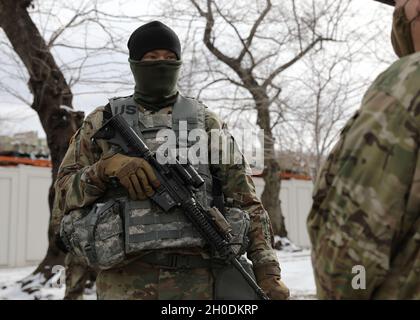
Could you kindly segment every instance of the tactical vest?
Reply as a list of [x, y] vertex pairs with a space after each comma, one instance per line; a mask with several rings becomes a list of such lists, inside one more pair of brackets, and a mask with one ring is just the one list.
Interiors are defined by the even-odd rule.
[[[203, 247], [206, 243], [180, 209], [175, 208], [166, 213], [159, 206], [147, 199], [143, 201], [133, 201], [127, 197], [123, 199], [124, 211], [125, 248], [127, 254], [152, 249], [157, 249]], [[156, 137], [159, 130], [164, 129], [172, 129], [177, 137], [177, 145], [190, 147], [194, 142], [184, 140], [193, 129], [200, 129], [205, 130], [205, 106], [195, 100], [179, 95], [171, 113], [164, 114], [162, 113], [142, 112], [132, 96], [128, 97], [110, 99], [110, 106], [113, 115], [120, 114], [124, 117], [138, 135], [143, 138], [150, 150], [154, 152], [166, 141], [157, 141]], [[205, 182], [195, 193], [196, 199], [206, 209], [212, 205], [212, 178], [208, 164], [193, 165]], [[179, 121], [186, 121], [187, 127], [187, 132], [181, 132]]]
[[[149, 250], [158, 249], [204, 247], [206, 243], [180, 209], [176, 208], [166, 212], [149, 200], [139, 201], [132, 201], [126, 195], [126, 190], [121, 187], [109, 189], [105, 195], [91, 206], [73, 210], [63, 217], [60, 228], [60, 236], [68, 250], [77, 256], [84, 259], [88, 265], [94, 268], [105, 269], [112, 268], [127, 260], [127, 255], [134, 256], [139, 253]], [[154, 113], [142, 113], [131, 97], [110, 99], [111, 110], [103, 114], [121, 114], [142, 138], [151, 150], [155, 150], [164, 142], [155, 140], [157, 133], [160, 129], [172, 128], [177, 136], [181, 139], [188, 135], [180, 135], [179, 120], [187, 120], [187, 131], [197, 128], [205, 129], [205, 107], [196, 101], [180, 96], [172, 110], [172, 114]], [[246, 252], [249, 243], [247, 235], [250, 227], [250, 219], [248, 213], [240, 208], [230, 207], [223, 208], [219, 206], [222, 210], [228, 223], [232, 226], [232, 235], [231, 244], [238, 257]], [[206, 210], [214, 203], [223, 203], [223, 197], [220, 182], [213, 180], [207, 163], [194, 166], [205, 182], [195, 193], [195, 197]], [[231, 278], [231, 273], [226, 273], [226, 278]], [[186, 142], [188, 147], [194, 142]], [[221, 292], [227, 292], [226, 288]]]

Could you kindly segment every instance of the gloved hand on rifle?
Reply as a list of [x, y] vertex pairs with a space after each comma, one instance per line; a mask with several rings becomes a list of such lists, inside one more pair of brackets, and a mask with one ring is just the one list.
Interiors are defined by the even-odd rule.
[[110, 177], [117, 177], [121, 185], [128, 191], [129, 195], [132, 200], [143, 200], [154, 195], [154, 188], [157, 188], [161, 185], [152, 168], [147, 161], [142, 158], [128, 156], [118, 153], [111, 153], [103, 156], [96, 164], [96, 173], [99, 179], [108, 184]]
[[286, 300], [290, 297], [290, 292], [286, 285], [281, 281], [280, 276], [280, 268], [276, 265], [263, 265], [261, 266], [254, 266], [254, 272], [256, 277], [257, 283], [270, 299], [275, 300]]

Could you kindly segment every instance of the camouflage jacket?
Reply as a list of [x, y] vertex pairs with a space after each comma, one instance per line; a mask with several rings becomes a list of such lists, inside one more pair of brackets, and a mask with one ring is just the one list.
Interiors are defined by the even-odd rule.
[[[53, 223], [56, 233], [59, 228], [61, 218], [71, 210], [89, 206], [104, 194], [106, 187], [97, 177], [95, 173], [95, 163], [100, 159], [101, 155], [109, 150], [110, 146], [105, 141], [92, 142], [91, 137], [103, 124], [104, 107], [99, 107], [88, 115], [81, 127], [71, 139], [69, 148], [61, 164], [55, 186], [56, 195], [53, 213]], [[242, 165], [232, 164], [209, 165], [211, 172], [222, 180], [222, 189], [225, 197], [233, 199], [239, 206], [248, 211], [251, 222], [249, 234], [250, 243], [247, 257], [253, 262], [254, 266], [261, 265], [278, 265], [276, 254], [272, 247], [273, 237], [271, 224], [267, 213], [256, 194], [255, 187], [249, 173], [249, 168], [246, 162]], [[219, 130], [224, 134], [229, 135], [226, 124], [220, 121], [218, 117], [206, 108], [205, 123], [207, 134], [213, 129]], [[158, 112], [168, 112], [165, 109]]]
[[[320, 173], [315, 186], [313, 206], [307, 221], [310, 238], [313, 244], [312, 257], [316, 280], [318, 296], [322, 298], [335, 299], [420, 299], [420, 156], [419, 152], [420, 134], [420, 52], [399, 60], [378, 77], [369, 89], [363, 99], [361, 108], [344, 127], [339, 140], [330, 154]], [[365, 273], [358, 272], [355, 266], [363, 266]]]

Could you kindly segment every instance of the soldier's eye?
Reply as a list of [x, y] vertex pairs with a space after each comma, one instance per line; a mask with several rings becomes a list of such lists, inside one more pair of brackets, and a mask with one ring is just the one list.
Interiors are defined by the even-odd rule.
[[153, 54], [148, 54], [144, 56], [144, 59], [152, 60], [156, 60], [157, 58], [157, 56]]

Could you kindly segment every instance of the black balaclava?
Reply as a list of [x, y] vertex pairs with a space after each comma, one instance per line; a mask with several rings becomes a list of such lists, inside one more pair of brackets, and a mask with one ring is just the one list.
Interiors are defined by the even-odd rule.
[[[127, 45], [129, 50], [129, 60], [131, 69], [136, 83], [135, 88], [134, 99], [140, 104], [146, 107], [156, 110], [173, 104], [176, 100], [178, 92], [177, 83], [181, 65], [181, 47], [179, 39], [173, 30], [159, 21], [153, 21], [142, 26], [135, 30], [130, 37]], [[165, 49], [175, 53], [178, 60], [164, 60], [140, 61], [146, 53], [158, 49]]]

